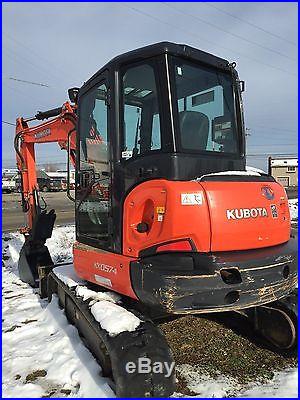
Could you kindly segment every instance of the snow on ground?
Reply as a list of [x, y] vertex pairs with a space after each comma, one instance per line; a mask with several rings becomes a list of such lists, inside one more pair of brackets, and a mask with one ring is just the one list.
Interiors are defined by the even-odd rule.
[[[19, 253], [23, 243], [22, 235], [18, 233], [4, 233], [2, 241], [3, 255], [2, 282], [2, 333], [3, 354], [2, 363], [3, 379], [2, 383], [3, 397], [11, 398], [32, 397], [39, 398], [43, 396], [50, 397], [88, 397], [93, 398], [116, 397], [110, 387], [110, 381], [101, 376], [101, 369], [89, 351], [83, 344], [75, 328], [69, 324], [63, 312], [58, 306], [56, 297], [50, 304], [38, 297], [36, 290], [23, 283], [18, 276], [17, 266]], [[198, 374], [194, 366], [178, 366], [184, 374], [190, 387], [196, 393], [200, 393], [195, 397], [228, 397], [229, 395], [239, 397], [297, 397], [297, 369], [276, 373], [272, 381], [265, 384], [252, 384], [242, 388], [225, 376], [221, 376], [216, 380]], [[75, 235], [73, 226], [55, 227], [53, 237], [46, 242], [55, 262], [72, 262], [72, 255], [71, 250]], [[114, 296], [95, 298], [95, 292], [89, 291], [81, 286], [77, 286], [78, 295], [92, 301], [105, 301], [115, 307], [119, 301], [118, 295]], [[78, 285], [78, 278], [74, 275], [68, 274], [69, 284], [73, 282]], [[289, 201], [290, 206], [296, 215], [297, 201]], [[99, 319], [103, 320], [103, 315], [99, 315]]]
[[298, 199], [289, 199], [288, 202], [289, 204], [290, 214], [292, 221], [298, 221]]
[[[196, 397], [218, 398], [227, 397], [252, 398], [298, 398], [298, 369], [292, 369], [275, 374], [274, 378], [269, 382], [264, 384], [258, 383], [249, 384], [245, 387], [238, 383], [235, 379], [224, 376], [221, 376], [216, 379], [213, 379], [198, 372], [196, 367], [187, 364], [177, 367], [177, 369], [186, 380], [188, 388], [195, 393], [199, 393]], [[177, 393], [172, 396], [183, 397]]]
[[[98, 398], [115, 396], [109, 385], [110, 381], [105, 378], [101, 377], [101, 369], [91, 354], [86, 348], [80, 338], [75, 327], [69, 324], [63, 312], [58, 306], [56, 298], [50, 304], [39, 298], [36, 291], [19, 280], [17, 269], [18, 255], [23, 242], [21, 234], [16, 233], [3, 234], [3, 256], [5, 265], [2, 270], [3, 300], [2, 310], [3, 378], [3, 397], [13, 398], [24, 397], [34, 397], [39, 398], [43, 396], [64, 397], [87, 397]], [[56, 227], [52, 238], [47, 241], [51, 253], [56, 261], [72, 261], [71, 249], [74, 238], [74, 227]]]

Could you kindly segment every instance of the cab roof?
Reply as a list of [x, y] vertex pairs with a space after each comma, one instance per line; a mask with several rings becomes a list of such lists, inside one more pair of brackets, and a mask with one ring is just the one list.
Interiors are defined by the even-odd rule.
[[225, 70], [230, 70], [229, 61], [185, 44], [180, 44], [164, 41], [139, 48], [122, 54], [115, 57], [107, 63], [88, 80], [83, 86], [88, 85], [99, 75], [106, 70], [117, 70], [124, 64], [136, 62], [153, 57], [165, 54], [169, 54], [174, 56], [178, 56], [183, 58], [197, 61]]

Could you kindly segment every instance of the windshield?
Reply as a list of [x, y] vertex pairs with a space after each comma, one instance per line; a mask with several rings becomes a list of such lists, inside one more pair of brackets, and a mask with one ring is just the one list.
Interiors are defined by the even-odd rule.
[[238, 153], [238, 142], [235, 112], [233, 82], [232, 75], [221, 71], [182, 60], [178, 58], [174, 58], [176, 95], [176, 101], [178, 113], [178, 138], [180, 150], [184, 151], [195, 152]]

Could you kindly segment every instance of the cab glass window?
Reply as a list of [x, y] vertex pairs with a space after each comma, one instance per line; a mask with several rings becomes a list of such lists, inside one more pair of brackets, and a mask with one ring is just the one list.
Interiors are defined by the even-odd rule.
[[127, 68], [122, 75], [122, 112], [123, 140], [121, 152], [122, 159], [129, 159], [152, 151], [161, 149], [161, 137], [160, 120], [157, 87], [154, 70], [152, 66], [147, 63]]
[[96, 173], [99, 172], [107, 171], [108, 161], [108, 146], [107, 123], [107, 106], [105, 101], [107, 89], [104, 83], [101, 86], [97, 87], [84, 96], [81, 103], [80, 120], [80, 170], [93, 168]]
[[84, 236], [97, 242], [100, 247], [105, 249], [109, 247], [109, 241], [108, 222], [111, 205], [110, 199], [111, 183], [109, 175], [110, 168], [108, 122], [108, 108], [106, 102], [107, 89], [105, 84], [102, 84], [83, 95], [79, 108], [80, 116], [79, 136], [80, 141], [79, 146], [80, 156], [79, 154], [80, 166], [77, 178], [76, 197], [77, 225], [80, 235]]
[[178, 58], [174, 58], [175, 87], [178, 125], [179, 130], [178, 135], [180, 146], [182, 150], [191, 151], [225, 153], [238, 153], [238, 141], [235, 108], [233, 81], [231, 74], [219, 71], [215, 68], [209, 68], [205, 66], [190, 62], [186, 62]]

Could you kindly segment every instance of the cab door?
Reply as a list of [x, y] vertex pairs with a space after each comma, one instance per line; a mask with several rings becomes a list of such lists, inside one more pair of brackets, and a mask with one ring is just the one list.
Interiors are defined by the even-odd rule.
[[109, 90], [105, 74], [99, 81], [80, 96], [79, 101], [79, 118], [77, 150], [76, 200], [76, 232], [78, 241], [89, 245], [107, 250], [111, 248], [110, 216], [111, 212], [111, 170], [110, 137], [108, 95]]

